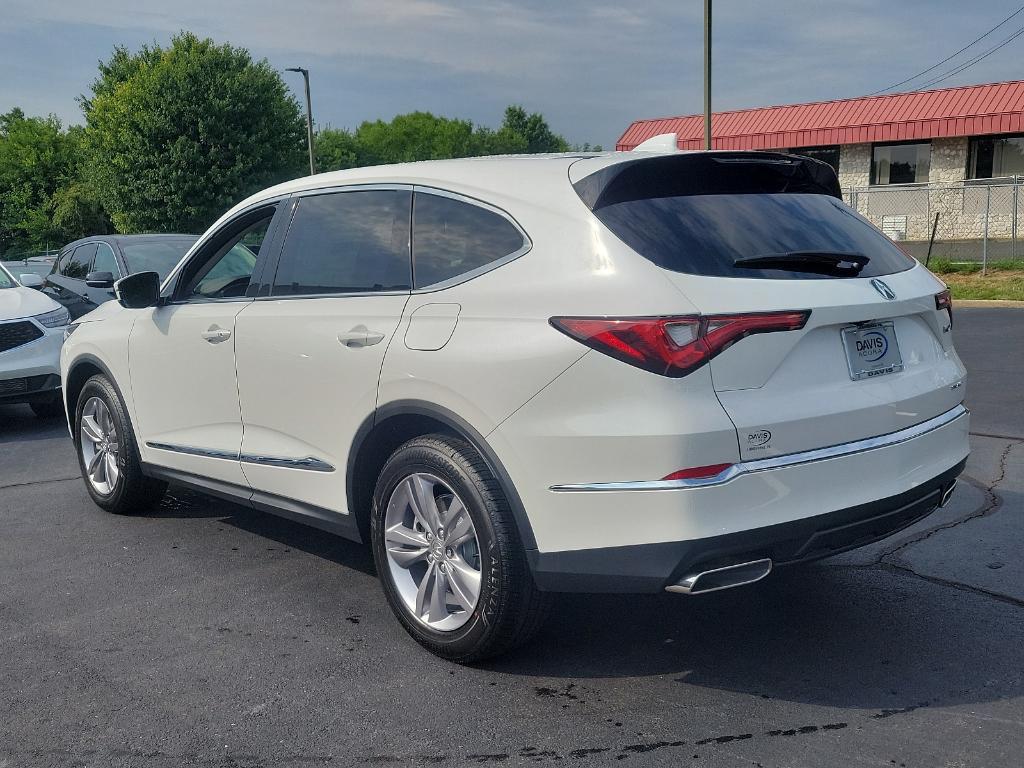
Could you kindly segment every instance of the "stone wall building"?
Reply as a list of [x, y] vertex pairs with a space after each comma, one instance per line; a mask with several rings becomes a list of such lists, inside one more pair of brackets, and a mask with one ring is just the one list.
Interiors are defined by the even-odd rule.
[[[927, 242], [934, 226], [940, 239], [959, 240], [1013, 238], [1015, 251], [1018, 225], [1024, 225], [1024, 194], [1019, 193], [1018, 176], [1024, 182], [1024, 80], [1001, 83], [715, 113], [712, 120], [713, 149], [778, 150], [807, 155], [831, 164], [836, 170], [846, 201], [896, 240]], [[700, 149], [703, 145], [703, 115], [638, 120], [628, 127], [616, 147], [627, 151], [657, 134], [676, 133], [679, 149]]]

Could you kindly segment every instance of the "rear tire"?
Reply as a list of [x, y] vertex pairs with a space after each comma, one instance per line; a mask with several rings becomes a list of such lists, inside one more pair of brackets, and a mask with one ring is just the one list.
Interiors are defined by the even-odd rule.
[[377, 483], [371, 515], [371, 541], [376, 566], [388, 602], [406, 631], [419, 643], [438, 656], [461, 664], [499, 655], [532, 639], [549, 613], [551, 596], [536, 590], [509, 504], [500, 484], [479, 454], [464, 439], [438, 434], [414, 438], [397, 449], [384, 466]]
[[132, 428], [119, 394], [110, 381], [104, 375], [95, 375], [84, 384], [75, 407], [73, 437], [84, 482], [91, 497], [98, 506], [114, 514], [135, 514], [146, 511], [160, 501], [168, 487], [165, 482], [148, 477], [143, 474], [137, 446]]

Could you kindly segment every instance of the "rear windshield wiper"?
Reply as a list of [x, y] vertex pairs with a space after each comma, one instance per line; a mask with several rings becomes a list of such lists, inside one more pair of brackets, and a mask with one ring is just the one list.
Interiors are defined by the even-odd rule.
[[763, 254], [755, 256], [736, 258], [733, 263], [737, 268], [760, 269], [775, 269], [829, 275], [843, 275], [854, 276], [860, 273], [870, 260], [867, 256], [856, 253], [850, 253], [819, 251], [792, 251], [790, 252]]

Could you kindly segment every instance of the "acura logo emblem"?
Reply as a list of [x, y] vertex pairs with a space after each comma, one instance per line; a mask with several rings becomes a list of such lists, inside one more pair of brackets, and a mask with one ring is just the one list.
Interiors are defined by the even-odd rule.
[[888, 300], [896, 300], [896, 293], [884, 282], [878, 279], [872, 279], [871, 284], [882, 297]]

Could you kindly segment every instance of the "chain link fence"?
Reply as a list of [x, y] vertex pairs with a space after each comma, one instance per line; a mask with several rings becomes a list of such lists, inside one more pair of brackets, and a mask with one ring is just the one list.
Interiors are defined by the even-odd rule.
[[1024, 194], [1021, 190], [1024, 177], [1016, 176], [1010, 178], [949, 183], [911, 184], [854, 188], [844, 191], [845, 201], [922, 262], [929, 258], [956, 261], [976, 261], [985, 266], [990, 261], [1024, 259], [1021, 227], [1024, 223]]

